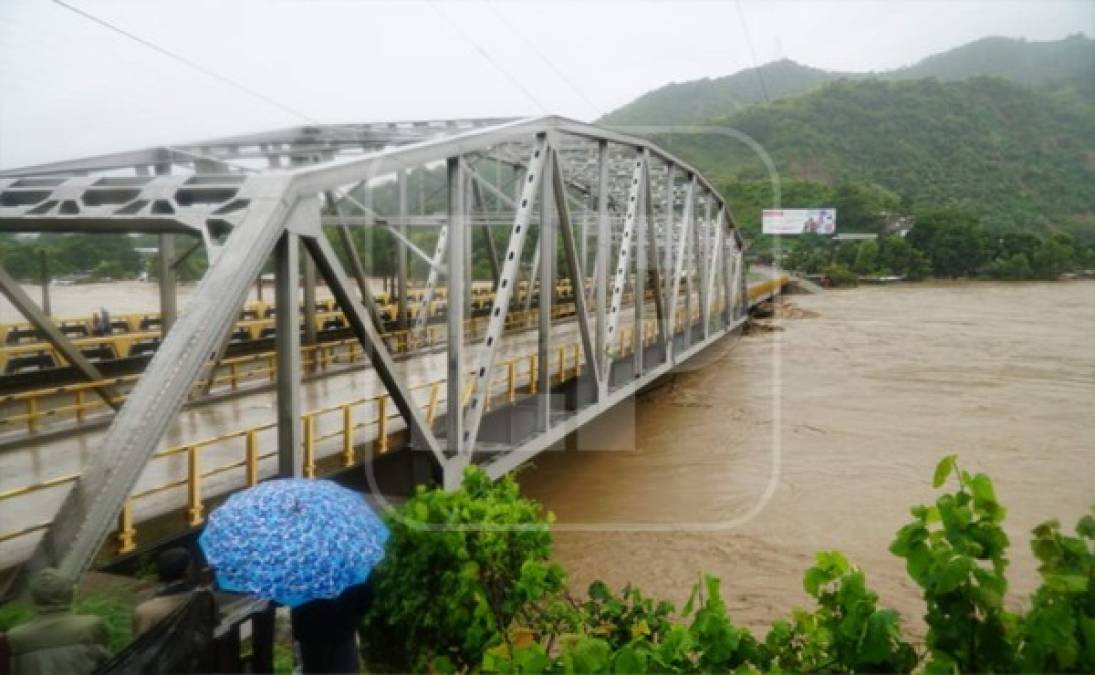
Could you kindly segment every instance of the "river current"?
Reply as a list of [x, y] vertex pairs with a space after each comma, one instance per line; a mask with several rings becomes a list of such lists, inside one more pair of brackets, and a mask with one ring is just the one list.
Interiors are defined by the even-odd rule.
[[1005, 526], [1011, 541], [1010, 602], [1016, 606], [1037, 584], [1036, 562], [1029, 549], [1029, 531], [1041, 521], [1055, 516], [1070, 528], [1095, 500], [1095, 281], [1051, 283], [922, 283], [789, 296], [786, 310], [746, 336], [724, 340], [697, 363], [582, 431], [567, 451], [547, 453], [519, 478], [525, 490], [557, 515], [554, 556], [565, 565], [577, 591], [598, 577], [617, 587], [631, 581], [649, 594], [682, 603], [701, 573], [719, 575], [734, 620], [756, 629], [808, 602], [800, 580], [818, 550], [839, 549], [863, 569], [884, 603], [901, 611], [914, 635], [922, 630], [920, 590], [906, 577], [903, 562], [887, 551], [896, 530], [909, 520], [909, 507], [936, 499], [930, 483], [935, 463], [947, 453], [958, 453], [961, 468], [989, 473], [1008, 512]]

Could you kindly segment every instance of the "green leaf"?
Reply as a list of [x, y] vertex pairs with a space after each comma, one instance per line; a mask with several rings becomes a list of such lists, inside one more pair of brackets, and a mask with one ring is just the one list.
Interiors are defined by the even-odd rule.
[[937, 465], [935, 469], [932, 484], [934, 488], [938, 488], [943, 485], [955, 467], [957, 455], [952, 454], [943, 458]]
[[1095, 517], [1089, 514], [1087, 514], [1079, 521], [1075, 529], [1076, 533], [1084, 538], [1095, 539]]
[[647, 672], [647, 659], [645, 654], [629, 646], [624, 646], [618, 650], [613, 660], [612, 669], [614, 673], [643, 673]]
[[688, 617], [692, 613], [699, 591], [699, 583], [693, 585], [693, 586], [688, 599], [681, 612], [682, 617]]
[[858, 658], [867, 663], [880, 664], [888, 660], [891, 651], [890, 644], [890, 636], [896, 630], [897, 614], [891, 610], [874, 611], [868, 618], [864, 634], [859, 646]]
[[969, 487], [973, 495], [976, 505], [980, 506], [987, 505], [995, 505], [998, 503], [990, 477], [983, 473], [978, 473], [969, 481]]
[[514, 656], [512, 660], [516, 671], [520, 673], [535, 674], [543, 673], [548, 667], [550, 663], [549, 657], [544, 649], [541, 645], [534, 643], [534, 644], [516, 649]]
[[1049, 574], [1045, 576], [1045, 583], [1051, 589], [1067, 593], [1082, 593], [1088, 590], [1089, 579], [1086, 575], [1078, 574]]
[[451, 675], [457, 672], [456, 666], [448, 656], [437, 656], [430, 663], [430, 672], [440, 675]]
[[949, 593], [968, 581], [970, 574], [975, 566], [974, 560], [964, 555], [956, 555], [945, 562], [936, 579], [935, 592], [941, 594]]
[[608, 671], [611, 662], [612, 650], [606, 641], [596, 638], [581, 638], [569, 652], [571, 671], [575, 673], [599, 673]]

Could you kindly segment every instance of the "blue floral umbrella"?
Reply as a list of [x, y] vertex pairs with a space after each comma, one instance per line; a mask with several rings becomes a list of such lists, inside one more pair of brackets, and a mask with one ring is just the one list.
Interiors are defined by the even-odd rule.
[[254, 594], [293, 607], [315, 599], [336, 597], [347, 587], [364, 582], [375, 565], [383, 558], [388, 529], [359, 494], [326, 480], [281, 479], [268, 481], [234, 495], [211, 513], [199, 543], [215, 573], [219, 585], [223, 590]]

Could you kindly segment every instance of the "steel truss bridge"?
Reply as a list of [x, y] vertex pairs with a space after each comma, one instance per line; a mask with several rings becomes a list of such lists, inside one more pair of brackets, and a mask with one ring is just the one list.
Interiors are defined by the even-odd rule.
[[[315, 344], [316, 274], [324, 280], [351, 331], [405, 428], [407, 448], [427, 454], [446, 488], [458, 486], [464, 467], [476, 462], [495, 478], [513, 469], [742, 325], [749, 305], [740, 237], [728, 205], [693, 167], [644, 139], [550, 115], [539, 118], [312, 126], [129, 152], [0, 172], [0, 232], [144, 233], [158, 235], [162, 343], [124, 399], [2, 267], [0, 290], [107, 404], [117, 409], [96, 452], [84, 466], [28, 561], [29, 570], [52, 564], [77, 575], [90, 566], [173, 419], [196, 389], [211, 381], [210, 365], [220, 361], [251, 286], [272, 263], [275, 281], [275, 348], [270, 371], [276, 391], [276, 458], [278, 475], [298, 476], [307, 469], [308, 425], [301, 426], [302, 343]], [[443, 358], [437, 361], [442, 410], [425, 412], [381, 332], [392, 317], [377, 306], [356, 232], [383, 232], [395, 240], [397, 321], [408, 336], [427, 331], [436, 296], [445, 298]], [[496, 434], [489, 410], [500, 364], [509, 368], [508, 404], [520, 409], [522, 433]], [[210, 265], [183, 312], [176, 312], [176, 266], [197, 247], [204, 247]], [[521, 338], [533, 347], [523, 400], [515, 396], [514, 358], [505, 359], [518, 312], [525, 328]], [[566, 287], [575, 345], [574, 370], [552, 358], [561, 345], [555, 305]], [[490, 272], [492, 295], [474, 333], [469, 331], [474, 270], [485, 259]], [[569, 371], [571, 394], [562, 397], [550, 386]], [[438, 186], [430, 200], [424, 197], [421, 180], [433, 180]], [[197, 243], [179, 254], [175, 241], [183, 236]], [[418, 200], [407, 189], [412, 175], [419, 178]], [[409, 296], [427, 311], [407, 311]]]

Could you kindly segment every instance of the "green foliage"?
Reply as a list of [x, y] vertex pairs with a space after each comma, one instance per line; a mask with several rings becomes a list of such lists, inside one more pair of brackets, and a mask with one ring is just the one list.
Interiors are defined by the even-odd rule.
[[[1089, 214], [1095, 211], [1095, 187], [1083, 140], [1095, 136], [1095, 104], [1088, 100], [1056, 96], [995, 78], [979, 78], [956, 82], [913, 80], [896, 82], [839, 80], [794, 98], [751, 107], [722, 118], [709, 117], [711, 126], [732, 128], [753, 138], [771, 158], [782, 180], [807, 180], [835, 186], [872, 184], [901, 195], [902, 213], [938, 208], [970, 210], [994, 232], [1017, 228], [1044, 233], [1064, 229], [1091, 243], [1095, 236]], [[725, 134], [659, 134], [656, 139], [724, 184], [731, 181], [767, 181], [768, 169], [750, 147]], [[740, 222], [748, 227], [760, 222], [743, 213]], [[737, 213], [738, 204], [729, 193], [727, 197]], [[846, 222], [838, 209], [838, 227]], [[799, 205], [784, 198], [786, 206]]]
[[821, 270], [823, 275], [829, 278], [832, 284], [837, 287], [850, 286], [855, 286], [857, 283], [857, 278], [855, 273], [849, 269], [847, 265], [838, 262], [828, 265]]
[[1022, 641], [1017, 654], [1017, 668], [1025, 672], [1095, 672], [1095, 516], [1095, 508], [1078, 522], [1075, 536], [1062, 535], [1058, 521], [1048, 521], [1033, 529], [1032, 550], [1041, 563], [1039, 570], [1044, 582], [1033, 595], [1030, 608], [1020, 623]]
[[1017, 253], [1005, 259], [1001, 258], [996, 260], [989, 264], [985, 271], [987, 275], [993, 278], [1003, 280], [1022, 280], [1032, 278], [1034, 273], [1027, 256], [1022, 253]]
[[1008, 562], [1006, 551], [1009, 541], [1001, 526], [1006, 511], [997, 501], [991, 479], [983, 473], [971, 475], [958, 467], [955, 455], [942, 459], [935, 470], [932, 486], [941, 487], [953, 475], [958, 481], [958, 492], [942, 494], [933, 505], [923, 505], [912, 508], [913, 521], [901, 528], [889, 550], [905, 560], [908, 574], [925, 592], [929, 671], [958, 669], [963, 672], [1008, 671], [1014, 668], [1015, 631], [1016, 617], [1004, 609], [1003, 600], [1007, 587], [1005, 572]]
[[516, 481], [510, 476], [493, 482], [479, 469], [468, 468], [461, 491], [420, 490], [388, 519], [391, 533], [384, 562], [373, 572], [377, 601], [366, 618], [362, 633], [369, 656], [397, 670], [425, 669], [437, 659], [434, 668], [449, 664], [460, 670], [479, 664], [488, 648], [510, 642], [509, 631], [514, 624], [527, 625], [539, 621], [553, 627], [560, 621], [557, 595], [565, 585], [562, 569], [549, 562], [551, 514], [544, 514], [539, 504], [521, 497]]
[[664, 601], [657, 601], [643, 596], [640, 590], [629, 585], [625, 586], [619, 596], [613, 594], [606, 584], [597, 580], [588, 589], [589, 600], [581, 605], [581, 609], [584, 613], [584, 621], [590, 628], [590, 632], [618, 648], [637, 638], [645, 637], [655, 642], [660, 642], [672, 627], [670, 620], [673, 610], [672, 604]]
[[854, 271], [859, 274], [869, 274], [878, 267], [879, 247], [876, 241], [870, 240], [863, 240], [857, 245], [855, 259], [853, 266]]
[[279, 643], [275, 643], [273, 648], [274, 654], [274, 673], [277, 675], [290, 675], [294, 673], [295, 661], [292, 648], [286, 645]]
[[[199, 281], [208, 268], [208, 259], [204, 246], [199, 246], [188, 254], [187, 253], [197, 240], [187, 237], [176, 237], [176, 260], [183, 255], [187, 254], [176, 266], [175, 270], [178, 281], [186, 283]], [[145, 271], [151, 280], [159, 281], [159, 254], [157, 253], [149, 257], [145, 265]]]
[[1092, 258], [1093, 252], [1083, 249], [1068, 234], [1056, 233], [1044, 239], [1032, 233], [1012, 230], [994, 237], [972, 212], [959, 209], [931, 209], [915, 215], [915, 224], [905, 237], [890, 235], [853, 244], [815, 235], [795, 237], [782, 261], [786, 268], [810, 274], [825, 273], [838, 285], [849, 285], [853, 279], [845, 273], [844, 267], [858, 275], [895, 275], [911, 280], [921, 279], [929, 275], [952, 278], [982, 276], [1004, 280], [1055, 279], [1063, 273], [1083, 268]]
[[1063, 234], [1056, 234], [1043, 241], [1031, 259], [1033, 269], [1039, 277], [1047, 279], [1054, 279], [1063, 273], [1071, 270], [1074, 256], [1071, 237]]
[[94, 280], [101, 281], [107, 281], [125, 278], [126, 274], [126, 270], [122, 267], [121, 263], [116, 260], [103, 260], [96, 265], [91, 271], [91, 276]]
[[894, 610], [877, 608], [878, 595], [868, 589], [863, 572], [852, 565], [837, 551], [817, 553], [817, 564], [806, 572], [804, 582], [805, 591], [817, 601], [818, 609], [812, 614], [798, 609], [793, 613], [791, 621], [776, 621], [764, 642], [774, 656], [773, 663], [783, 670], [794, 672], [813, 672], [831, 669], [847, 670], [857, 672], [910, 672], [918, 662], [915, 650], [901, 638], [899, 616]]
[[75, 274], [90, 274], [101, 277], [109, 276], [116, 279], [136, 277], [142, 269], [142, 261], [134, 246], [135, 238], [120, 234], [64, 234], [44, 233], [35, 238], [7, 236], [0, 237], [0, 260], [6, 269], [19, 280], [37, 282], [41, 280], [41, 252], [45, 251], [49, 273], [52, 278]]
[[912, 66], [878, 73], [854, 73], [825, 71], [802, 65], [786, 59], [743, 70], [728, 76], [668, 84], [650, 92], [601, 118], [600, 123], [612, 125], [695, 124], [744, 109], [748, 106], [805, 94], [828, 82], [843, 79], [851, 80], [864, 79], [899, 80], [933, 78], [942, 81], [958, 81], [980, 76], [997, 76], [1034, 86], [1062, 88], [1072, 86], [1082, 95], [1091, 95], [1091, 70], [1095, 62], [1095, 42], [1079, 34], [1058, 41], [1036, 42], [1000, 37], [985, 38], [927, 58]]
[[35, 613], [32, 607], [24, 602], [13, 601], [0, 605], [0, 633], [6, 632], [15, 626], [28, 621], [34, 617]]
[[99, 616], [105, 623], [108, 635], [108, 650], [113, 654], [118, 652], [132, 641], [132, 606], [121, 598], [112, 594], [96, 593], [77, 599], [74, 610], [77, 614], [89, 614]]

